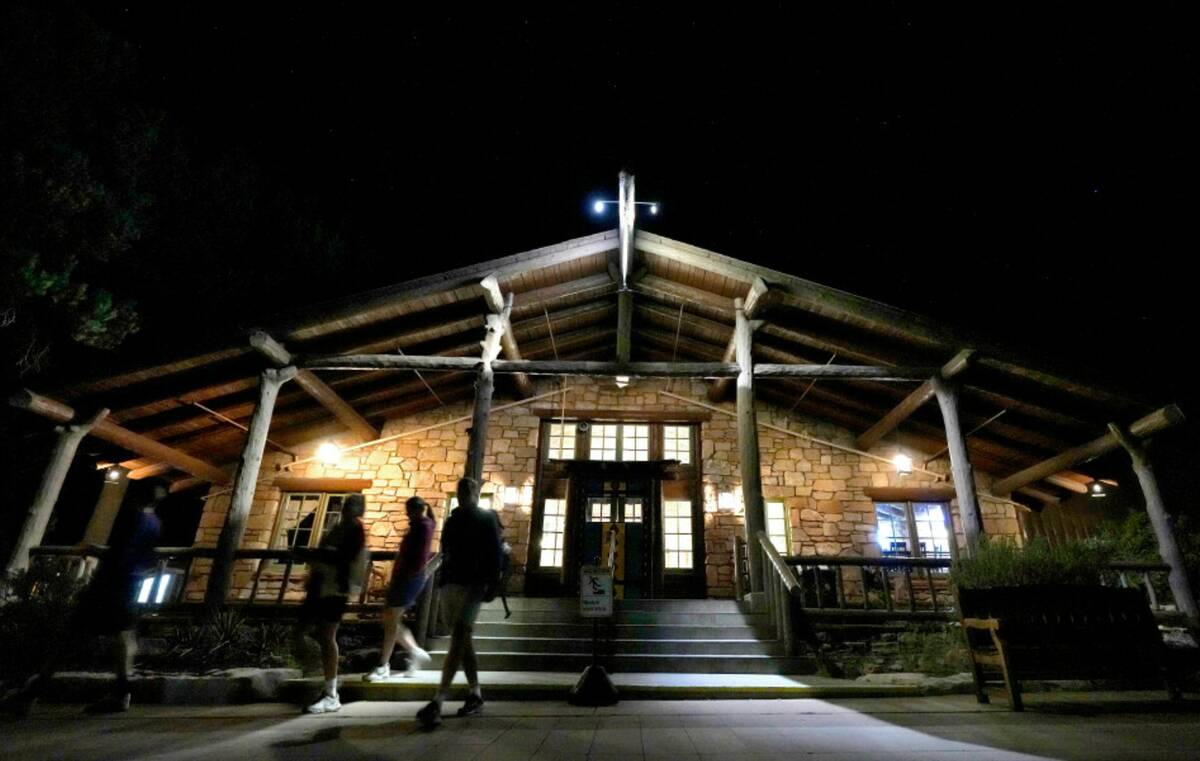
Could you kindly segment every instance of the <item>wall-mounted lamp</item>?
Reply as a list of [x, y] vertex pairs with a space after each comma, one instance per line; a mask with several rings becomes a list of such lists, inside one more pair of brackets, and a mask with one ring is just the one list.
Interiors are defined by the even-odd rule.
[[332, 442], [325, 442], [319, 445], [316, 454], [317, 458], [323, 463], [327, 465], [337, 465], [340, 461], [342, 452], [340, 447], [336, 444]]
[[898, 453], [893, 457], [892, 462], [900, 476], [907, 476], [912, 474], [913, 468], [913, 462], [911, 457], [902, 453]]
[[1107, 491], [1105, 486], [1100, 480], [1093, 480], [1087, 484], [1087, 491], [1090, 498], [1103, 498], [1107, 496]]

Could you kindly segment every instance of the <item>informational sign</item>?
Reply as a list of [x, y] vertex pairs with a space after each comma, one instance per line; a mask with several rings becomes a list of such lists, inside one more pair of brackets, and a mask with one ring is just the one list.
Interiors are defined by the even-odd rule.
[[613, 579], [612, 570], [606, 567], [596, 566], [582, 566], [580, 580], [580, 590], [581, 616], [587, 618], [594, 618], [611, 617], [613, 613]]

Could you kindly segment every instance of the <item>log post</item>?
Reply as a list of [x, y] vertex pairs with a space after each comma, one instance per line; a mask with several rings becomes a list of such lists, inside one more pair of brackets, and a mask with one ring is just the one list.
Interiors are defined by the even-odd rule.
[[958, 413], [958, 385], [945, 380], [939, 375], [935, 375], [931, 380], [942, 415], [946, 434], [957, 501], [966, 539], [968, 556], [974, 555], [983, 532], [972, 468]]
[[1200, 626], [1200, 613], [1171, 524], [1171, 518], [1167, 510], [1148, 454], [1144, 446], [1124, 428], [1115, 423], [1110, 423], [1108, 427], [1119, 443], [1128, 453], [1145, 498], [1147, 512], [1157, 540], [1160, 555], [1164, 563], [1170, 566], [1169, 583], [1178, 609], [1185, 614], [1193, 628]]
[[761, 593], [763, 589], [763, 557], [758, 535], [766, 530], [765, 511], [762, 494], [759, 446], [753, 384], [751, 325], [745, 313], [743, 299], [735, 299], [735, 334], [736, 356], [739, 368], [736, 397], [739, 454], [750, 579], [753, 593]]
[[[129, 469], [114, 464], [104, 475], [104, 481], [96, 506], [84, 532], [83, 543], [89, 545], [107, 545], [117, 516], [130, 482]], [[110, 472], [116, 472], [117, 478], [110, 478]]]
[[616, 360], [618, 364], [626, 364], [630, 361], [632, 337], [631, 333], [632, 329], [633, 291], [623, 287], [617, 294], [618, 302], [618, 323], [616, 341]]
[[108, 415], [108, 409], [102, 409], [84, 422], [63, 425], [57, 429], [59, 434], [41, 481], [20, 530], [5, 572], [8, 576], [29, 567], [29, 550], [41, 543], [58, 497], [79, 445], [85, 436], [102, 420]]
[[486, 452], [488, 424], [494, 387], [494, 377], [492, 363], [501, 351], [501, 339], [510, 316], [513, 296], [510, 292], [506, 297], [504, 311], [500, 314], [490, 314], [487, 318], [487, 332], [481, 344], [481, 363], [477, 375], [471, 425], [469, 432], [467, 458], [464, 471], [465, 476], [473, 479], [482, 487], [483, 462]]
[[258, 477], [275, 403], [281, 386], [296, 376], [296, 367], [290, 367], [265, 369], [260, 376], [259, 398], [251, 418], [233, 487], [230, 505], [220, 536], [206, 592], [206, 605], [212, 609], [225, 605], [231, 587], [235, 552], [239, 548], [256, 489]]

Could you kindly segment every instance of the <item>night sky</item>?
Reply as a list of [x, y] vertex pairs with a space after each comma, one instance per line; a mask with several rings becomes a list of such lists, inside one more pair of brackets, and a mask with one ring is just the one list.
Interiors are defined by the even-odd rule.
[[[1179, 401], [1187, 413], [1200, 414], [1182, 365], [1195, 336], [1189, 258], [1196, 252], [1198, 77], [1192, 37], [1181, 8], [1164, 5], [1105, 16], [1096, 6], [974, 9], [882, 4], [833, 17], [787, 4], [739, 4], [736, 12], [700, 13], [685, 3], [649, 11], [620, 3], [582, 4], [560, 15], [514, 7], [503, 15], [429, 14], [354, 5], [122, 3], [86, 6], [104, 28], [138, 48], [140, 99], [165, 111], [200, 157], [236, 150], [343, 229], [360, 266], [312, 287], [331, 298], [583, 235], [613, 225], [588, 213], [591, 199], [615, 194], [617, 171], [626, 166], [637, 174], [639, 199], [661, 201], [664, 214], [641, 225], [651, 231], [984, 331], [1030, 352], [1066, 360], [1085, 377], [1130, 387], [1156, 403]], [[147, 313], [170, 321], [192, 273], [180, 278], [179, 289], [144, 298]], [[262, 304], [228, 304], [230, 327], [262, 320]], [[136, 357], [156, 352], [150, 332], [131, 341], [124, 354]], [[163, 266], [188, 270], [165, 251]]]

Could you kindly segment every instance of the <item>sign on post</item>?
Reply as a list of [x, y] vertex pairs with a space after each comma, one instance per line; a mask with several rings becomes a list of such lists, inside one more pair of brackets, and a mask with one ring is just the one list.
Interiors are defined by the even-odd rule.
[[598, 566], [583, 566], [581, 570], [580, 583], [580, 613], [583, 618], [598, 618], [609, 617], [613, 616], [613, 574], [610, 568]]

